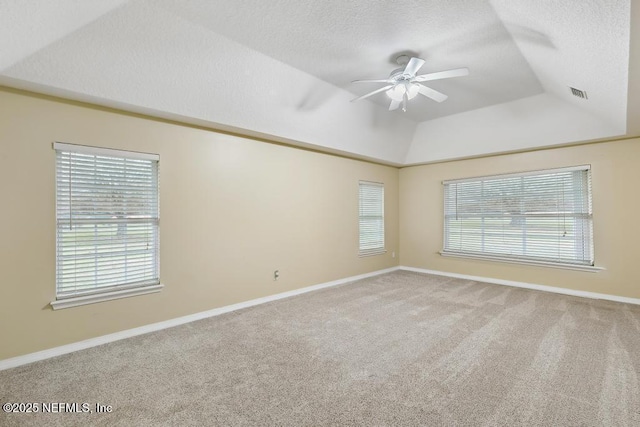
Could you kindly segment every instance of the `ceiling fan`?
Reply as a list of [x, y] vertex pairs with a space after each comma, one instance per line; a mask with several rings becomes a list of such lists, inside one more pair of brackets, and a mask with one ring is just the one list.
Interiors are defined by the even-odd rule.
[[367, 98], [371, 96], [385, 91], [391, 100], [389, 108], [390, 111], [398, 109], [402, 104], [402, 110], [406, 112], [407, 105], [407, 101], [420, 94], [429, 98], [437, 102], [442, 102], [448, 98], [445, 94], [423, 85], [421, 83], [426, 81], [465, 76], [469, 74], [468, 68], [461, 68], [426, 74], [416, 75], [418, 71], [426, 61], [417, 57], [410, 57], [407, 55], [401, 55], [396, 59], [397, 65], [405, 66], [392, 71], [388, 79], [370, 80], [356, 80], [351, 83], [385, 83], [384, 87], [378, 89], [356, 98], [352, 100], [352, 102]]

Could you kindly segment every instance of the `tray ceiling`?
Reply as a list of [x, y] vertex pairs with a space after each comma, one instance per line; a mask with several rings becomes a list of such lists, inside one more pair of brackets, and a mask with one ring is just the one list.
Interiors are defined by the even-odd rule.
[[[0, 0], [0, 84], [48, 93], [114, 107], [400, 165], [420, 163], [630, 135], [627, 129], [629, 100], [630, 35], [633, 20], [630, 1], [542, 2], [530, 0], [454, 1], [335, 1], [285, 0], [262, 2], [255, 0], [216, 1], [138, 0], [58, 0], [47, 2], [18, 2]], [[395, 67], [393, 57], [404, 50], [414, 52], [426, 60], [422, 73], [468, 66], [469, 77], [429, 82], [429, 86], [450, 95], [441, 105], [421, 96], [409, 102], [407, 113], [387, 111], [389, 98], [383, 93], [355, 104], [348, 101], [379, 86], [351, 85], [354, 79], [385, 78]], [[587, 100], [572, 96], [569, 85], [588, 92]]]

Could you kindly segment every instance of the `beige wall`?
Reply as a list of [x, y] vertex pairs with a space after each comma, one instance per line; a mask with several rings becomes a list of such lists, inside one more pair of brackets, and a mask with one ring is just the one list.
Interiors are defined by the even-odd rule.
[[[640, 209], [640, 139], [619, 141], [397, 169], [109, 111], [0, 89], [0, 290], [0, 360], [69, 343], [285, 291], [399, 265], [390, 252], [399, 249], [401, 265], [640, 298], [640, 281], [637, 268], [640, 251], [640, 229], [634, 221]], [[54, 311], [48, 305], [55, 295], [55, 206], [53, 141], [158, 153], [161, 157], [161, 279], [165, 287], [160, 293]], [[597, 265], [606, 269], [595, 273], [442, 257], [442, 180], [574, 165], [592, 164], [595, 256]], [[358, 258], [357, 183], [360, 179], [385, 182], [385, 195], [387, 255]], [[274, 269], [281, 270], [280, 281], [271, 280]]]
[[[427, 269], [552, 286], [627, 297], [640, 298], [640, 228], [636, 218], [640, 210], [640, 139], [629, 140], [562, 148], [404, 168], [400, 172], [400, 265]], [[443, 233], [443, 180], [576, 165], [592, 164], [592, 186], [595, 263], [606, 270], [596, 273], [446, 257], [437, 254], [442, 249]]]
[[[0, 90], [0, 291], [0, 360], [118, 331], [315, 284], [396, 266], [398, 259], [391, 258], [391, 251], [398, 251], [398, 169], [218, 133], [81, 106], [7, 90]], [[55, 296], [55, 206], [53, 141], [156, 153], [160, 154], [161, 253], [161, 281], [166, 287], [158, 293], [54, 311], [47, 305]], [[358, 258], [358, 183], [360, 179], [385, 182], [386, 239], [387, 255]], [[280, 281], [273, 281], [272, 273], [279, 268]]]

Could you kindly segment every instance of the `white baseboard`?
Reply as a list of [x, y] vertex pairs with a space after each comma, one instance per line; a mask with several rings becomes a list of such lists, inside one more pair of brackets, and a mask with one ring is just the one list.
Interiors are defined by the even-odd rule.
[[0, 360], [0, 371], [81, 350], [132, 337], [172, 327], [234, 311], [290, 297], [371, 277], [399, 270], [399, 266], [386, 269], [349, 277], [311, 286], [264, 297], [189, 315], [143, 326], [93, 338], [69, 344], [8, 359]]
[[625, 303], [640, 305], [640, 299], [597, 293], [543, 285], [507, 280], [453, 273], [441, 271], [418, 268], [401, 266], [397, 269], [402, 270], [450, 277], [495, 284], [503, 285], [522, 288], [575, 296], [593, 299], [599, 299]]

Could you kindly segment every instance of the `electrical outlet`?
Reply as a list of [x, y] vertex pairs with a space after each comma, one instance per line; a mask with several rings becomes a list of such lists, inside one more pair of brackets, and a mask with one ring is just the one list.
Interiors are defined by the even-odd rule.
[[277, 281], [279, 277], [279, 274], [280, 276], [279, 270], [275, 270], [273, 275], [274, 279], [272, 280]]
[[395, 258], [396, 256], [396, 255], [395, 251], [392, 251], [392, 258]]

